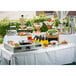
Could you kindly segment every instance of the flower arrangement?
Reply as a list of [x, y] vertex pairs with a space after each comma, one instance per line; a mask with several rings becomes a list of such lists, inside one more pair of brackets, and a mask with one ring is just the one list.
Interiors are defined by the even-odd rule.
[[60, 21], [61, 24], [67, 24], [68, 20], [68, 17], [66, 17], [61, 20]]

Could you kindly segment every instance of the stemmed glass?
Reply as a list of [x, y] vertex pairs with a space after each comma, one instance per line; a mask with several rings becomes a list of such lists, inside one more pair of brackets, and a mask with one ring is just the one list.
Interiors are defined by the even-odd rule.
[[48, 28], [49, 31], [51, 29], [53, 24], [54, 24], [54, 21], [44, 21], [44, 22]]
[[37, 32], [40, 32], [40, 28], [42, 27], [42, 23], [34, 23], [34, 27], [36, 28]]

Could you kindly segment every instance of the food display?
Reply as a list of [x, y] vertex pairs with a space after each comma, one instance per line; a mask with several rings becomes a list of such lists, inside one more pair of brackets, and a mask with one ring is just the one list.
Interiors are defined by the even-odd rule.
[[32, 35], [26, 32], [20, 32], [16, 35], [21, 36], [27, 36]]
[[51, 29], [54, 23], [54, 21], [52, 20], [47, 20], [49, 21], [44, 21], [44, 22], [47, 26], [49, 31]]
[[[46, 20], [42, 22], [40, 21], [37, 22], [36, 20], [34, 23], [33, 22], [31, 26], [28, 25], [27, 28], [24, 24], [24, 22], [21, 22], [20, 28], [22, 29], [18, 29], [18, 33], [16, 30], [8, 30], [6, 34], [11, 37], [12, 36], [17, 36], [17, 38], [12, 39], [8, 38], [10, 39], [5, 41], [7, 41], [7, 43], [4, 42], [4, 47], [8, 50], [14, 52], [22, 52], [36, 50], [40, 47], [40, 48], [44, 48], [54, 46], [59, 44], [63, 45], [61, 44], [65, 44], [69, 43], [65, 40], [61, 42], [59, 42], [59, 35], [65, 34], [57, 30], [58, 29], [54, 26], [55, 28], [52, 28], [53, 24], [54, 25], [55, 21], [56, 20], [49, 19], [51, 20]], [[48, 29], [44, 32], [42, 29], [41, 31], [42, 27], [41, 29], [42, 26], [46, 28], [47, 27]], [[34, 32], [29, 32], [26, 30], [31, 30]], [[33, 26], [36, 30], [33, 31]], [[46, 26], [46, 27], [44, 26], [45, 24]]]
[[14, 43], [14, 46], [17, 47], [19, 46], [19, 43]]
[[49, 43], [48, 39], [47, 38], [47, 37], [41, 35], [39, 36], [36, 35], [34, 38], [34, 42], [37, 43], [41, 43], [43, 47], [48, 47]]
[[17, 36], [24, 36], [25, 34], [26, 33], [21, 32], [17, 34], [19, 35]]
[[19, 45], [20, 44], [13, 41], [8, 41], [8, 45], [9, 44], [12, 46], [18, 47]]
[[32, 27], [26, 27], [26, 30], [32, 30]]
[[50, 44], [53, 45], [57, 45], [58, 43], [58, 41], [54, 40], [50, 41]]
[[19, 41], [19, 44], [22, 45], [28, 45], [32, 43], [28, 40], [26, 41], [24, 41], [26, 40], [23, 40]]
[[36, 50], [42, 46], [43, 45], [39, 43], [35, 43], [32, 41], [31, 43], [31, 40], [26, 40], [28, 41], [24, 40], [22, 40], [18, 42], [13, 41], [9, 41], [6, 43], [4, 43], [4, 48], [7, 49], [7, 50], [15, 53], [19, 52], [23, 52]]
[[35, 27], [37, 31], [33, 33], [35, 34], [36, 34], [36, 35], [41, 33], [40, 30], [40, 28], [44, 25], [41, 23], [34, 23], [34, 27]]
[[67, 44], [68, 42], [64, 40], [64, 41], [61, 42], [61, 44]]
[[34, 25], [37, 29], [42, 27], [42, 23], [34, 23]]
[[55, 29], [51, 29], [46, 32], [51, 35], [57, 33], [57, 30]]
[[[8, 50], [15, 53], [18, 52], [23, 52], [28, 51], [37, 50], [39, 48], [44, 48], [53, 46], [57, 45], [55, 46], [59, 45], [59, 43], [62, 45], [63, 44], [67, 44], [68, 42], [64, 40], [65, 41], [59, 42], [59, 41], [55, 40], [53, 40], [49, 41], [46, 35], [35, 35], [33, 38], [32, 35], [26, 35], [28, 36], [24, 35], [27, 37], [27, 40], [23, 39], [21, 39], [17, 42], [16, 40], [12, 41], [14, 40], [8, 40], [6, 45], [6, 43], [4, 43], [4, 47]], [[23, 34], [24, 33], [19, 33], [22, 34], [18, 36], [21, 38]], [[27, 34], [27, 33], [26, 32], [26, 34]], [[24, 36], [23, 35], [23, 37], [24, 37]]]
[[41, 40], [41, 42], [43, 46], [44, 47], [48, 47], [49, 43], [48, 40]]

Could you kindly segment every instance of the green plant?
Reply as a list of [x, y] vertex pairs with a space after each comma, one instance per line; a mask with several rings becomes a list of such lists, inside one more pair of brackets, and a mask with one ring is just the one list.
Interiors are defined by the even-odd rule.
[[32, 19], [33, 23], [38, 23], [46, 21], [51, 19], [51, 17], [41, 16], [36, 17], [38, 18], [35, 17]]
[[39, 17], [46, 17], [46, 14], [39, 14]]
[[20, 23], [16, 22], [12, 22], [8, 24], [9, 28], [11, 26], [16, 26], [16, 30], [17, 30], [21, 27], [19, 27]]
[[75, 30], [76, 32], [76, 28], [75, 26]]
[[0, 34], [2, 37], [6, 34], [6, 30], [10, 28], [9, 27], [8, 25], [4, 26], [6, 25], [1, 25], [0, 28]]
[[66, 24], [66, 27], [70, 26], [69, 25], [69, 17], [67, 17], [63, 18], [67, 21], [63, 24]]
[[43, 25], [40, 30], [41, 32], [45, 32], [49, 30], [48, 29], [45, 23], [43, 23]]
[[32, 21], [31, 20], [27, 20], [25, 24], [27, 26], [32, 26]]
[[44, 19], [40, 18], [36, 19], [34, 19], [34, 23], [39, 23], [44, 21]]
[[4, 43], [3, 42], [3, 38], [0, 38], [0, 44]]
[[60, 23], [58, 18], [55, 18], [55, 22], [54, 20], [55, 23], [54, 24], [57, 28], [59, 24]]
[[69, 31], [69, 27], [66, 27], [66, 31], [68, 32]]

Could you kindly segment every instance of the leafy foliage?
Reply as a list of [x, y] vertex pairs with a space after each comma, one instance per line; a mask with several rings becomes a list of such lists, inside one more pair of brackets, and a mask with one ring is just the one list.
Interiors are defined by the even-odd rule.
[[56, 17], [54, 22], [56, 23], [54, 24], [57, 28], [59, 24], [59, 22], [58, 17], [57, 19]]
[[2, 37], [6, 34], [6, 30], [9, 30], [11, 25], [12, 27], [13, 25], [16, 26], [16, 30], [20, 29], [19, 28], [20, 23], [19, 25], [19, 23], [10, 23], [6, 24], [2, 23], [4, 24], [0, 23], [0, 36], [2, 36]]
[[[19, 22], [21, 21], [17, 20], [10, 20], [8, 19], [10, 18], [6, 17], [2, 20], [0, 20], [0, 36], [2, 36], [2, 37], [6, 34], [6, 30], [9, 30], [10, 28], [10, 26], [16, 26], [16, 30], [17, 30], [21, 27], [19, 27], [20, 23]], [[30, 19], [25, 18], [25, 25], [28, 26], [33, 26], [34, 22], [35, 23], [39, 23], [42, 22], [43, 24], [43, 25], [40, 30], [42, 32], [46, 32], [48, 29], [45, 23], [43, 22], [51, 19], [50, 17], [46, 17], [46, 15], [45, 14], [41, 14], [37, 17], [34, 17]], [[58, 18], [55, 18], [54, 20], [55, 24], [54, 24], [57, 28], [59, 23], [59, 22]], [[33, 27], [33, 30], [35, 31], [37, 30]], [[66, 26], [68, 26], [68, 22], [67, 21]], [[67, 19], [68, 21], [68, 18]]]
[[43, 25], [40, 30], [41, 32], [45, 32], [49, 30], [48, 29], [45, 23], [43, 23]]
[[25, 24], [27, 26], [32, 26], [31, 20], [27, 20]]
[[0, 38], [0, 44], [4, 43], [3, 42], [3, 38]]

